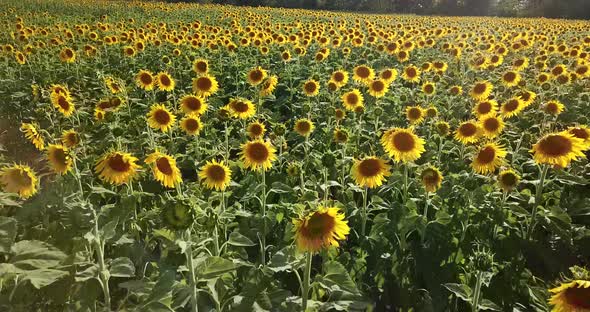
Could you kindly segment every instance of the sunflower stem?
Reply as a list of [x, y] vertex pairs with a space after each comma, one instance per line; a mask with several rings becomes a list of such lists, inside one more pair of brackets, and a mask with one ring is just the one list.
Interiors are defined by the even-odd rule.
[[312, 260], [312, 254], [309, 250], [305, 255], [305, 259], [304, 278], [303, 284], [302, 301], [302, 311], [304, 312], [307, 310], [310, 281], [311, 272]]
[[109, 272], [105, 264], [104, 255], [104, 242], [100, 236], [100, 232], [98, 226], [98, 217], [95, 210], [91, 209], [94, 219], [94, 245], [99, 268], [99, 279], [103, 292], [105, 308], [106, 311], [111, 311], [111, 302], [109, 284], [108, 286], [109, 278]]
[[324, 183], [324, 187], [323, 200], [325, 205], [327, 204], [328, 198], [329, 187], [328, 184], [328, 177], [327, 168], [324, 168], [323, 173]]
[[404, 203], [406, 203], [408, 199], [408, 167], [407, 165], [403, 165], [404, 169], [404, 173], [403, 188], [403, 199]]
[[229, 147], [229, 140], [228, 125], [227, 121], [224, 123], [225, 127], [225, 161], [228, 162], [229, 162], [229, 152], [230, 154]]
[[191, 235], [191, 230], [189, 226], [185, 233], [185, 239], [187, 242], [187, 246], [185, 252], [186, 259], [189, 272], [189, 283], [191, 291], [191, 312], [198, 312], [197, 295], [197, 282], [195, 278], [195, 274], [193, 260], [193, 255]]
[[430, 201], [429, 196], [430, 198], [430, 193], [427, 191], [426, 190], [425, 197], [425, 203], [424, 212], [424, 216], [427, 222], [428, 222], [428, 218], [429, 202]]
[[526, 235], [525, 239], [529, 240], [536, 225], [537, 208], [540, 204], [541, 206], [544, 185], [545, 181], [549, 168], [549, 166], [543, 165], [539, 169], [539, 174], [540, 176], [538, 184], [536, 185], [536, 189], [535, 200], [534, 205], [532, 209], [531, 219], [527, 228]]
[[483, 272], [479, 271], [478, 272], [476, 278], [476, 284], [473, 292], [472, 305], [472, 311], [474, 312], [478, 312], [479, 310], [479, 304], [481, 297], [481, 288], [483, 280]]
[[362, 218], [361, 237], [364, 237], [365, 235], [366, 230], [367, 214], [367, 205], [368, 189], [366, 186], [363, 192], [363, 203]]
[[262, 169], [262, 194], [261, 198], [262, 204], [262, 209], [263, 229], [261, 239], [260, 238], [261, 244], [261, 259], [262, 265], [266, 265], [266, 235], [267, 231], [266, 208], [266, 176], [265, 171], [266, 170]]

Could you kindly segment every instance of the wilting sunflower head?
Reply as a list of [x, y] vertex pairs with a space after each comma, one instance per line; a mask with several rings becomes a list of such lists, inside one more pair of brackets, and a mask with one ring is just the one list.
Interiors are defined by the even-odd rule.
[[126, 152], [113, 151], [109, 151], [102, 156], [97, 162], [94, 171], [98, 174], [100, 179], [108, 183], [116, 185], [121, 185], [130, 181], [137, 176], [140, 166], [136, 164], [137, 158]]
[[312, 121], [304, 118], [305, 119], [301, 119], [297, 120], [295, 124], [294, 129], [298, 134], [305, 137], [309, 136], [314, 129], [315, 127]]
[[21, 198], [26, 199], [34, 195], [37, 191], [38, 178], [31, 168], [26, 165], [13, 164], [15, 165], [5, 167], [0, 170], [0, 183], [2, 187], [2, 191], [8, 193], [13, 193], [18, 194]]
[[202, 123], [198, 115], [190, 114], [188, 115], [187, 115], [181, 120], [180, 125], [181, 128], [186, 134], [191, 135], [198, 135], [203, 127]]
[[210, 160], [205, 164], [199, 172], [199, 177], [204, 184], [206, 188], [210, 189], [214, 189], [218, 191], [224, 191], [231, 182], [231, 171], [224, 161], [218, 162], [215, 160]]
[[319, 92], [319, 84], [316, 80], [310, 79], [303, 84], [303, 91], [306, 96], [311, 97], [316, 96]]
[[511, 169], [506, 169], [508, 170], [501, 170], [497, 177], [497, 181], [498, 185], [503, 191], [508, 192], [512, 191], [518, 184], [520, 180], [520, 177], [515, 171]]
[[160, 91], [170, 91], [174, 90], [176, 84], [175, 80], [171, 77], [169, 73], [165, 72], [159, 72], [156, 78], [156, 83]]
[[270, 75], [261, 85], [261, 87], [259, 93], [262, 96], [267, 96], [273, 93], [278, 83], [278, 77], [275, 75]]
[[362, 187], [375, 188], [381, 186], [387, 177], [391, 175], [390, 170], [390, 166], [386, 162], [386, 161], [374, 156], [370, 156], [363, 159], [355, 161], [352, 167], [352, 174], [355, 180], [356, 184]]
[[344, 94], [343, 93], [342, 99], [343, 105], [345, 109], [350, 111], [354, 111], [356, 107], [361, 106], [363, 106], [363, 102], [364, 100], [360, 90], [356, 89], [353, 89], [353, 90]]
[[162, 218], [165, 224], [169, 227], [176, 230], [183, 230], [187, 228], [193, 224], [195, 217], [195, 210], [187, 201], [181, 200], [168, 200], [165, 206], [162, 211]]
[[248, 135], [251, 139], [255, 139], [263, 137], [266, 131], [266, 128], [264, 124], [259, 121], [257, 121], [250, 123], [247, 127], [247, 131]]
[[490, 143], [483, 146], [475, 153], [474, 158], [472, 162], [472, 167], [476, 173], [482, 174], [493, 173], [496, 169], [502, 165], [507, 154], [506, 150], [501, 146], [494, 143]]
[[316, 211], [312, 212], [307, 215], [293, 220], [296, 244], [300, 252], [318, 252], [325, 248], [332, 246], [339, 246], [339, 241], [344, 240], [350, 231], [347, 221], [344, 220], [345, 216], [335, 207], [319, 207]]
[[397, 128], [393, 128], [384, 133], [381, 142], [383, 147], [390, 157], [393, 157], [396, 162], [402, 162], [406, 163], [412, 161], [417, 160], [425, 150], [424, 146], [425, 142], [414, 133], [412, 129]]
[[40, 151], [45, 149], [45, 142], [43, 137], [38, 130], [38, 125], [37, 125], [33, 123], [22, 123], [20, 129], [20, 130], [29, 141]]
[[247, 79], [250, 84], [250, 85], [254, 86], [258, 85], [263, 82], [263, 81], [268, 75], [267, 71], [259, 66], [250, 70], [247, 74]]
[[440, 136], [447, 136], [450, 132], [450, 125], [445, 121], [438, 121], [435, 125], [437, 132]]
[[47, 149], [47, 159], [51, 167], [54, 172], [61, 175], [65, 174], [71, 170], [73, 164], [73, 160], [67, 147], [62, 145], [50, 144]]
[[540, 138], [538, 142], [534, 144], [531, 150], [534, 159], [537, 164], [545, 164], [557, 166], [564, 168], [568, 166], [572, 160], [576, 160], [579, 158], [586, 158], [583, 152], [586, 147], [583, 140], [576, 137], [567, 131], [562, 131], [564, 132], [551, 133]]
[[171, 113], [163, 104], [154, 104], [151, 108], [149, 113], [147, 115], [147, 121], [149, 126], [154, 129], [159, 130], [163, 132], [167, 132], [171, 130], [176, 120], [176, 116]]
[[464, 144], [468, 144], [477, 142], [480, 138], [481, 132], [482, 132], [479, 126], [476, 122], [472, 121], [467, 121], [460, 124], [455, 133], [455, 139], [460, 142]]
[[590, 272], [584, 268], [576, 266], [569, 268], [573, 276], [572, 278], [564, 278], [564, 281], [558, 286], [548, 291], [553, 294], [549, 300], [549, 304], [553, 306], [553, 311], [558, 312], [567, 312], [571, 311], [576, 312], [583, 312], [590, 311]]
[[205, 75], [195, 78], [193, 78], [192, 83], [193, 92], [194, 92], [198, 95], [203, 97], [207, 97], [217, 92], [219, 88], [218, 82], [217, 82], [216, 78], [210, 75]]
[[433, 166], [428, 166], [422, 170], [420, 176], [420, 180], [422, 184], [427, 192], [436, 192], [440, 188], [442, 183], [443, 177], [439, 169]]
[[184, 95], [180, 100], [180, 104], [181, 108], [185, 114], [195, 114], [199, 116], [204, 114], [208, 107], [205, 98], [199, 96], [193, 95]]
[[241, 157], [245, 167], [252, 170], [262, 170], [266, 171], [272, 167], [272, 162], [276, 160], [275, 149], [270, 142], [259, 139], [258, 140], [250, 141], [242, 145]]
[[476, 100], [481, 101], [487, 100], [492, 92], [493, 86], [490, 82], [486, 81], [479, 81], [474, 85], [470, 92], [471, 97]]
[[156, 81], [152, 73], [146, 70], [140, 70], [136, 77], [135, 76], [136, 85], [140, 88], [147, 91], [153, 90], [156, 84]]
[[543, 105], [543, 111], [548, 114], [553, 115], [555, 116], [560, 114], [564, 110], [565, 106], [560, 102], [557, 100], [553, 100], [548, 102]]
[[176, 161], [173, 156], [169, 155], [157, 151], [148, 155], [145, 161], [146, 164], [151, 165], [152, 171], [155, 179], [159, 182], [165, 187], [170, 188], [174, 188], [178, 186], [182, 181], [182, 177], [180, 171], [176, 165]]
[[424, 121], [425, 113], [425, 112], [423, 108], [419, 106], [411, 106], [406, 108], [406, 117], [408, 121], [412, 124], [416, 125], [419, 124]]

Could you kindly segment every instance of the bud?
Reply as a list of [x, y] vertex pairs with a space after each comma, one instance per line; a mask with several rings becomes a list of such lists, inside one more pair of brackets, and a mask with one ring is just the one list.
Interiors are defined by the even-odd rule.
[[336, 162], [336, 158], [334, 154], [331, 152], [329, 151], [323, 154], [321, 161], [322, 159], [322, 165], [329, 168], [334, 166]]
[[307, 104], [304, 104], [302, 108], [304, 113], [309, 113], [311, 110], [311, 105], [309, 103], [305, 103]]
[[172, 199], [174, 200], [168, 201], [168, 202], [162, 211], [162, 217], [164, 222], [168, 227], [179, 230], [185, 229], [193, 223], [195, 215], [194, 210], [188, 203], [182, 200]]
[[280, 123], [273, 127], [274, 133], [275, 133], [279, 136], [281, 136], [285, 134], [286, 130], [286, 128], [284, 124]]
[[383, 109], [380, 107], [375, 107], [374, 111], [373, 112], [375, 116], [381, 116], [383, 113]]
[[298, 177], [301, 171], [301, 164], [297, 162], [293, 162], [292, 164], [291, 162], [287, 168], [287, 174], [291, 177]]

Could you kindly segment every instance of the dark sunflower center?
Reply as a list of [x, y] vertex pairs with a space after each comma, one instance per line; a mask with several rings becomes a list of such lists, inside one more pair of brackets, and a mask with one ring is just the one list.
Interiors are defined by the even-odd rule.
[[342, 82], [344, 79], [344, 74], [341, 72], [336, 72], [333, 77], [336, 82]]
[[240, 101], [236, 101], [232, 106], [235, 111], [239, 113], [243, 113], [248, 112], [249, 108], [249, 107], [246, 102]]
[[308, 93], [312, 93], [315, 92], [316, 88], [316, 87], [315, 83], [311, 82], [307, 82], [304, 87], [306, 92]]
[[202, 105], [201, 101], [198, 98], [194, 97], [190, 97], [185, 99], [185, 106], [191, 110], [192, 111], [197, 111], [201, 109]]
[[255, 82], [262, 80], [263, 76], [263, 75], [262, 71], [258, 70], [254, 70], [250, 72], [250, 79]]
[[508, 187], [512, 187], [512, 186], [516, 185], [517, 181], [517, 176], [511, 173], [507, 173], [502, 175], [501, 174], [500, 180], [501, 184]]
[[542, 153], [551, 157], [564, 156], [572, 150], [572, 143], [569, 138], [559, 135], [551, 135], [539, 141], [539, 147]]
[[390, 70], [386, 70], [382, 72], [381, 76], [382, 78], [388, 80], [386, 79], [390, 79], [393, 75], [392, 71]]
[[140, 75], [140, 81], [145, 85], [147, 85], [152, 84], [153, 80], [152, 76], [146, 73], [144, 73]]
[[68, 111], [70, 108], [70, 104], [67, 99], [63, 96], [60, 96], [57, 102], [58, 104], [63, 110]]
[[74, 145], [78, 143], [79, 141], [78, 135], [74, 133], [69, 133], [66, 138], [66, 139], [70, 145]]
[[487, 102], [483, 102], [478, 105], [478, 109], [477, 109], [480, 114], [486, 114], [490, 112], [492, 108], [492, 107], [491, 103]]
[[172, 167], [168, 158], [166, 157], [161, 157], [156, 161], [156, 165], [159, 171], [166, 175], [172, 175], [173, 172]]
[[461, 125], [459, 128], [459, 132], [464, 136], [468, 137], [473, 136], [475, 135], [477, 131], [477, 126], [472, 123], [468, 123]]
[[584, 75], [588, 72], [589, 68], [586, 66], [580, 66], [582, 67], [578, 67], [575, 71], [578, 75]]
[[570, 288], [565, 291], [566, 300], [569, 304], [581, 309], [590, 309], [590, 288], [582, 288], [580, 285], [576, 288]]
[[496, 150], [492, 147], [488, 146], [483, 149], [479, 152], [477, 157], [477, 161], [482, 164], [487, 164], [492, 162], [495, 158], [496, 154]]
[[556, 67], [552, 70], [552, 74], [556, 76], [561, 75], [563, 72], [564, 71], [562, 67]]
[[424, 91], [429, 94], [434, 92], [434, 88], [431, 84], [427, 84], [426, 86], [425, 84]]
[[197, 88], [202, 91], [206, 91], [210, 90], [212, 86], [212, 82], [209, 78], [205, 77], [201, 77], [197, 79], [196, 84]]
[[408, 68], [407, 70], [406, 68], [406, 73], [408, 77], [412, 78], [416, 76], [417, 74], [416, 70], [413, 68]]
[[546, 108], [547, 112], [552, 113], [557, 113], [558, 109], [558, 105], [557, 104], [553, 102], [550, 102], [546, 104]]
[[215, 182], [221, 182], [225, 180], [226, 174], [226, 173], [223, 167], [219, 165], [213, 165], [209, 167], [208, 168], [206, 174], [208, 179], [209, 179]]
[[364, 79], [364, 78], [368, 78], [370, 75], [370, 71], [367, 67], [363, 66], [358, 68], [357, 68], [356, 72], [358, 76]]
[[509, 72], [504, 75], [504, 77], [505, 81], [510, 82], [514, 81], [516, 78], [516, 74], [512, 72]]
[[588, 139], [589, 136], [587, 131], [581, 128], [574, 128], [569, 130], [569, 132], [577, 138], [584, 139], [584, 140]]
[[200, 62], [197, 62], [196, 67], [197, 68], [199, 72], [206, 72], [208, 68], [207, 63], [202, 61], [198, 61]]
[[403, 152], [407, 152], [412, 150], [413, 149], [415, 145], [415, 141], [413, 137], [410, 133], [402, 132], [396, 132], [396, 133], [392, 135], [392, 139], [394, 147], [397, 149]]
[[487, 89], [487, 85], [483, 83], [477, 83], [474, 88], [474, 92], [477, 94], [483, 94]]
[[484, 124], [484, 128], [488, 131], [494, 131], [498, 129], [500, 125], [499, 121], [495, 118], [488, 118], [490, 119], [486, 119], [483, 124]]
[[265, 144], [257, 142], [249, 145], [246, 152], [248, 157], [252, 159], [255, 162], [259, 163], [263, 162], [267, 160], [269, 156], [269, 151]]
[[379, 80], [372, 82], [372, 89], [377, 92], [380, 92], [384, 90], [385, 86], [383, 82]]
[[511, 112], [516, 110], [519, 106], [519, 101], [515, 99], [511, 99], [513, 100], [509, 100], [505, 105], [505, 109], [507, 112]]
[[161, 84], [166, 87], [171, 85], [171, 81], [169, 77], [167, 75], [163, 75], [161, 76], [160, 77], [160, 84]]
[[346, 99], [349, 105], [356, 105], [358, 103], [359, 99], [357, 95], [358, 94], [353, 93], [349, 93]]
[[381, 165], [378, 159], [365, 159], [360, 162], [358, 167], [359, 169], [360, 174], [364, 177], [373, 177], [380, 173], [381, 169]]
[[408, 112], [408, 115], [411, 120], [415, 120], [419, 119], [422, 115], [422, 111], [420, 109], [413, 107], [415, 108], [411, 108]]
[[130, 168], [131, 167], [129, 163], [122, 158], [124, 157], [120, 154], [115, 154], [109, 158], [108, 163], [109, 167], [113, 170], [119, 172], [127, 172]]
[[445, 65], [441, 62], [435, 62], [433, 65], [434, 67], [438, 69], [442, 69], [444, 66]]
[[309, 132], [311, 128], [311, 124], [309, 122], [305, 121], [298, 121], [296, 125], [298, 132], [305, 133]]
[[167, 125], [170, 121], [171, 119], [169, 113], [163, 110], [157, 110], [154, 114], [154, 118], [158, 124], [165, 125]]
[[55, 149], [53, 152], [53, 157], [57, 164], [58, 163], [60, 165], [65, 166], [67, 162], [67, 156], [64, 150], [62, 149]]
[[252, 124], [249, 129], [250, 133], [254, 136], [259, 136], [261, 135], [263, 130], [262, 129], [261, 125], [257, 124]]
[[327, 213], [314, 213], [308, 220], [306, 224], [302, 230], [304, 235], [312, 239], [317, 239], [321, 238], [331, 232], [335, 224], [334, 218]]
[[522, 66], [524, 64], [524, 60], [520, 59], [515, 62], [515, 66], [518, 67]]
[[431, 169], [427, 169], [423, 172], [422, 177], [423, 183], [427, 185], [433, 185], [437, 184], [439, 180], [439, 176], [437, 172], [435, 170]]
[[185, 128], [189, 131], [195, 131], [199, 129], [199, 124], [197, 120], [193, 119], [187, 119], [185, 123]]
[[68, 58], [72, 58], [73, 56], [73, 51], [69, 49], [67, 49], [66, 51], [65, 49], [65, 54], [67, 57]]
[[532, 96], [532, 94], [528, 92], [525, 92], [520, 95], [520, 96], [522, 100], [526, 102], [529, 101]]

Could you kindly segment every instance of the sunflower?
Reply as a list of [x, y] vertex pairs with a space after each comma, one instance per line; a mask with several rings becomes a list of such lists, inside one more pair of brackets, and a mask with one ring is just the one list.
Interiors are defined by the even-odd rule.
[[76, 58], [76, 54], [75, 51], [70, 48], [66, 47], [60, 51], [59, 57], [62, 62], [68, 63], [72, 63], [74, 62]]
[[315, 127], [312, 121], [308, 119], [300, 119], [295, 122], [294, 130], [299, 134], [304, 137], [305, 137], [309, 136], [314, 129]]
[[154, 129], [159, 130], [163, 132], [167, 132], [171, 130], [176, 120], [176, 116], [171, 113], [163, 104], [155, 104], [151, 106], [150, 112], [147, 115], [147, 120], [150, 127]]
[[156, 84], [156, 80], [154, 78], [152, 73], [146, 70], [140, 70], [138, 74], [136, 75], [135, 80], [137, 86], [142, 89], [148, 91], [153, 90]]
[[181, 128], [186, 134], [191, 135], [198, 135], [200, 132], [203, 126], [201, 121], [198, 115], [190, 114], [188, 114], [181, 120], [180, 125]]
[[420, 123], [424, 121], [425, 112], [423, 108], [419, 106], [410, 106], [406, 108], [406, 117], [409, 122], [414, 125], [420, 124]]
[[375, 73], [373, 69], [368, 66], [364, 65], [358, 65], [360, 66], [356, 66], [353, 70], [353, 80], [357, 82], [359, 82], [365, 84], [372, 82], [375, 77]]
[[175, 188], [178, 184], [182, 183], [182, 177], [180, 171], [176, 165], [176, 161], [172, 156], [156, 151], [147, 156], [145, 163], [152, 166], [154, 178], [158, 181], [164, 186], [168, 188]]
[[388, 85], [384, 81], [380, 79], [376, 79], [369, 83], [369, 94], [377, 98], [383, 97], [388, 91]]
[[267, 96], [273, 93], [278, 83], [278, 77], [275, 75], [270, 75], [261, 85], [261, 87], [259, 92], [260, 96]]
[[383, 160], [374, 156], [370, 156], [363, 159], [355, 161], [352, 167], [352, 174], [354, 177], [356, 184], [362, 187], [375, 188], [381, 186], [387, 177], [391, 175], [390, 170], [390, 166]]
[[402, 74], [402, 77], [405, 81], [414, 83], [419, 81], [420, 79], [420, 71], [416, 66], [412, 65], [405, 67]]
[[521, 99], [520, 97], [515, 97], [508, 100], [502, 105], [500, 109], [501, 113], [504, 118], [510, 118], [510, 117], [518, 115], [525, 107], [524, 103]]
[[387, 69], [383, 69], [379, 74], [379, 78], [389, 85], [390, 84], [396, 79], [398, 75], [398, 71], [395, 69], [389, 68], [385, 68]]
[[422, 184], [427, 192], [436, 192], [440, 188], [442, 183], [443, 177], [439, 169], [433, 166], [428, 166], [422, 170], [420, 176], [420, 180]]
[[241, 119], [248, 119], [256, 114], [256, 107], [251, 101], [244, 99], [239, 98], [237, 99], [232, 99], [227, 106], [230, 112], [231, 116]]
[[565, 107], [560, 101], [556, 100], [552, 100], [544, 104], [543, 107], [543, 111], [548, 114], [553, 115], [558, 115], [563, 111]]
[[231, 179], [231, 171], [228, 166], [224, 165], [224, 161], [218, 162], [214, 160], [209, 161], [203, 166], [198, 175], [208, 189], [214, 189], [218, 191], [224, 191], [230, 183]]
[[205, 75], [208, 73], [209, 67], [208, 61], [204, 59], [196, 59], [193, 63], [193, 71], [200, 75]]
[[454, 96], [461, 95], [463, 94], [463, 88], [460, 86], [455, 86], [457, 85], [453, 86], [449, 89], [449, 93]]
[[556, 165], [562, 168], [567, 167], [572, 160], [576, 160], [580, 157], [585, 158], [583, 151], [585, 148], [584, 140], [578, 138], [567, 131], [563, 131], [561, 132], [551, 133], [544, 136], [535, 144], [531, 150], [534, 160], [537, 164], [543, 164]]
[[316, 211], [312, 212], [307, 215], [293, 220], [296, 244], [300, 252], [317, 252], [325, 248], [332, 246], [339, 246], [338, 240], [344, 240], [350, 231], [347, 221], [344, 220], [345, 216], [341, 213], [339, 209], [335, 207], [319, 207]]
[[450, 132], [450, 126], [448, 122], [444, 121], [438, 121], [435, 125], [436, 130], [440, 136], [447, 136]]
[[251, 139], [255, 139], [263, 137], [266, 131], [265, 125], [259, 121], [254, 121], [247, 126], [247, 131], [248, 135]]
[[156, 78], [156, 83], [160, 91], [170, 91], [174, 90], [176, 84], [174, 79], [166, 72], [159, 72]]
[[38, 179], [34, 171], [29, 166], [25, 165], [14, 164], [14, 165], [5, 167], [0, 170], [0, 182], [3, 192], [19, 194], [20, 197], [24, 199], [31, 197], [37, 192]]
[[208, 106], [205, 98], [199, 96], [191, 95], [184, 95], [180, 100], [180, 104], [182, 111], [186, 114], [195, 114], [199, 116], [203, 115], [207, 109]]
[[493, 89], [493, 85], [490, 82], [486, 81], [480, 81], [475, 84], [470, 92], [470, 96], [474, 99], [478, 101], [483, 101], [488, 99]]
[[195, 209], [190, 205], [188, 201], [184, 200], [179, 200], [173, 199], [171, 200], [167, 200], [166, 204], [162, 210], [162, 218], [165, 223], [167, 227], [178, 230], [184, 230], [191, 226], [194, 222], [195, 218]]
[[566, 283], [563, 283], [558, 287], [548, 290], [553, 294], [549, 301], [550, 304], [554, 306], [552, 312], [585, 312], [590, 311], [590, 280], [574, 280]]
[[479, 125], [482, 131], [483, 136], [490, 138], [494, 138], [498, 136], [503, 130], [505, 125], [501, 117], [493, 116], [488, 116], [479, 120]]
[[131, 181], [138, 173], [140, 166], [136, 164], [137, 158], [128, 153], [116, 151], [109, 151], [102, 156], [97, 162], [95, 166], [95, 173], [99, 174], [99, 178], [104, 181], [111, 184], [120, 185]]
[[514, 71], [508, 71], [502, 75], [502, 82], [505, 86], [509, 87], [513, 87], [518, 85], [521, 80], [521, 76], [518, 72]]
[[68, 148], [71, 148], [77, 146], [80, 142], [81, 141], [80, 136], [74, 129], [69, 129], [71, 130], [66, 130], [62, 132], [61, 140], [63, 145]]
[[422, 138], [420, 138], [414, 133], [412, 129], [396, 128], [392, 128], [383, 135], [381, 142], [386, 152], [397, 162], [404, 162], [404, 163], [417, 160], [425, 150], [424, 146], [425, 142]]
[[337, 128], [333, 131], [333, 141], [336, 143], [343, 144], [348, 142], [349, 136], [347, 129]]
[[203, 97], [207, 97], [217, 92], [219, 87], [216, 78], [212, 76], [208, 75], [203, 75], [192, 80], [192, 87], [194, 92], [198, 95]]
[[481, 133], [481, 129], [477, 123], [473, 121], [467, 121], [460, 124], [456, 131], [455, 135], [455, 139], [459, 141], [464, 144], [474, 143], [478, 141]]
[[343, 70], [337, 70], [332, 73], [331, 78], [330, 80], [334, 82], [338, 87], [342, 87], [346, 85], [349, 79], [349, 73]]
[[263, 82], [263, 81], [268, 75], [267, 71], [259, 66], [250, 70], [247, 75], [247, 79], [250, 84], [250, 85], [254, 86], [258, 85]]
[[427, 82], [422, 85], [422, 92], [427, 95], [432, 95], [436, 92], [436, 88], [434, 83], [432, 82]]
[[26, 55], [19, 51], [15, 53], [15, 58], [18, 64], [23, 65], [26, 63]]
[[242, 145], [241, 157], [245, 167], [253, 170], [257, 170], [261, 169], [266, 171], [272, 167], [272, 162], [276, 160], [275, 149], [270, 142], [259, 139], [257, 140], [249, 141]]
[[105, 111], [98, 108], [95, 108], [94, 112], [94, 116], [95, 120], [99, 122], [103, 121], [106, 117], [106, 113]]
[[525, 90], [521, 92], [520, 92], [518, 96], [523, 102], [525, 107], [526, 107], [532, 104], [536, 98], [537, 96], [537, 94], [531, 91]]
[[356, 107], [361, 106], [363, 106], [363, 101], [364, 101], [363, 97], [361, 93], [358, 89], [353, 89], [353, 90], [344, 94], [343, 93], [342, 99], [343, 105], [345, 109], [350, 111], [354, 111]]
[[37, 125], [32, 123], [22, 123], [20, 128], [21, 132], [23, 132], [26, 139], [27, 139], [40, 151], [45, 149], [45, 142], [41, 134], [39, 133]]
[[53, 170], [57, 173], [61, 175], [65, 174], [71, 170], [73, 164], [73, 160], [70, 155], [68, 148], [62, 145], [50, 144], [47, 150], [47, 158], [50, 165]]
[[136, 55], [136, 51], [134, 47], [129, 45], [123, 47], [123, 55], [129, 57], [134, 57]]
[[522, 58], [519, 58], [513, 62], [512, 67], [513, 67], [515, 71], [521, 71], [528, 67], [530, 62], [529, 58], [525, 57], [520, 57]]
[[503, 191], [508, 192], [512, 191], [518, 184], [520, 179], [520, 177], [516, 172], [511, 169], [506, 169], [508, 170], [503, 170], [499, 173], [497, 177], [497, 181], [498, 185]]
[[568, 127], [567, 131], [575, 137], [583, 140], [584, 145], [585, 143], [585, 148], [583, 149], [587, 149], [590, 148], [590, 128], [584, 125], [580, 126], [574, 127]]
[[319, 83], [315, 80], [311, 79], [307, 81], [306, 81], [303, 86], [303, 91], [306, 96], [311, 97], [316, 96], [319, 92]]
[[476, 104], [473, 109], [473, 113], [477, 116], [478, 120], [486, 117], [491, 116], [497, 115], [496, 114], [498, 107], [498, 103], [494, 100], [486, 100]]
[[476, 154], [471, 165], [475, 172], [482, 174], [493, 173], [498, 167], [502, 165], [505, 158], [507, 154], [506, 150], [501, 146], [494, 143], [488, 143], [480, 148]]
[[61, 93], [53, 93], [51, 97], [51, 101], [52, 105], [66, 117], [70, 117], [73, 113], [75, 110], [75, 108], [70, 97], [65, 95]]

